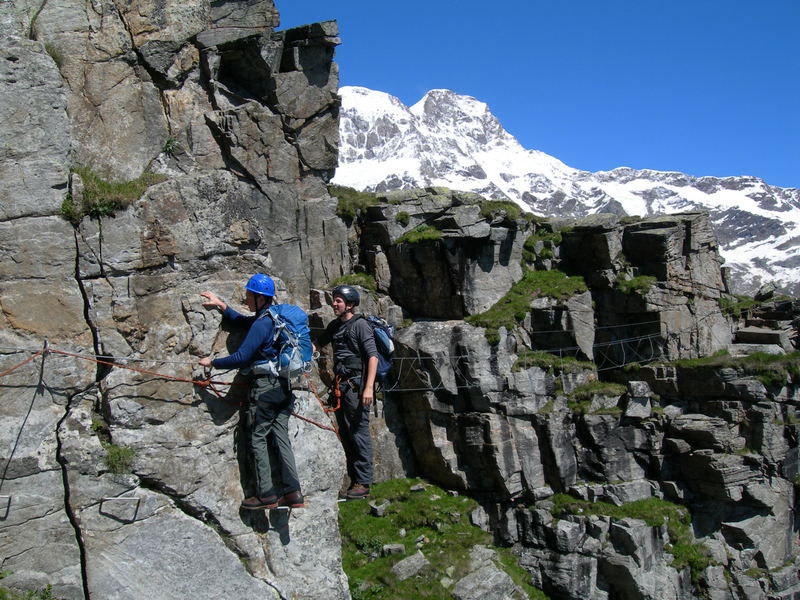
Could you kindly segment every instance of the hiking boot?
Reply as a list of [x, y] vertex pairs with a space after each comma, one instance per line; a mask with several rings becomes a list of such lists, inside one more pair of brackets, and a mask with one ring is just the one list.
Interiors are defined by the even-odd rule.
[[338, 493], [338, 499], [340, 500], [344, 500], [348, 499], [348, 495], [349, 491], [353, 488], [352, 484], [350, 487], [346, 488], [343, 487]]
[[355, 484], [346, 492], [346, 500], [362, 499], [369, 496], [369, 487], [361, 484]]
[[253, 496], [242, 501], [241, 508], [248, 510], [258, 510], [273, 509], [278, 506], [279, 499], [276, 494], [270, 494], [264, 497]]
[[282, 496], [278, 502], [278, 506], [287, 506], [293, 508], [300, 508], [305, 506], [305, 503], [303, 495], [299, 490], [288, 493]]

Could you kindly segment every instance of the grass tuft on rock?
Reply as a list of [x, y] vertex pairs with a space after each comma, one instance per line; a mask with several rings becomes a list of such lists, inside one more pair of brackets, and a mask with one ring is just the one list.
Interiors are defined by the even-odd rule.
[[122, 446], [107, 442], [100, 442], [106, 451], [105, 462], [107, 467], [111, 473], [118, 474], [130, 473], [132, 468], [135, 456], [135, 452], [133, 448]]
[[370, 206], [378, 204], [379, 202], [375, 193], [367, 192], [362, 192], [350, 187], [335, 185], [330, 185], [327, 190], [331, 196], [337, 199], [337, 204], [336, 215], [347, 221], [352, 221], [360, 213], [365, 211]]
[[641, 296], [645, 296], [657, 282], [657, 277], [646, 275], [640, 275], [629, 279], [619, 278], [615, 284], [615, 288], [620, 292], [626, 295], [631, 295], [636, 294]]
[[[567, 403], [569, 408], [575, 413], [582, 414], [586, 414], [590, 412], [592, 401], [596, 396], [619, 397], [625, 394], [627, 390], [626, 386], [618, 383], [598, 381], [590, 381], [574, 388], [567, 396]], [[621, 413], [621, 409], [617, 407], [611, 408], [604, 408], [596, 410], [593, 414], [607, 414], [618, 415]]]
[[723, 368], [739, 368], [744, 374], [756, 377], [766, 388], [781, 388], [790, 382], [795, 383], [800, 383], [800, 351], [796, 351], [786, 354], [772, 354], [761, 352], [757, 352], [744, 356], [732, 356], [726, 351], [722, 350], [711, 356], [694, 359], [683, 359], [674, 361], [670, 364], [683, 368], [696, 368], [709, 367], [714, 369]]
[[67, 194], [61, 206], [61, 214], [75, 225], [85, 216], [96, 218], [115, 215], [116, 211], [125, 209], [133, 202], [141, 197], [148, 187], [166, 180], [166, 176], [150, 172], [144, 172], [137, 179], [125, 181], [116, 181], [106, 180], [86, 166], [80, 166], [73, 169], [73, 173], [79, 176], [83, 185], [83, 196], [81, 205], [77, 204], [71, 194]]
[[[0, 600], [56, 600], [52, 590], [52, 584], [47, 584], [45, 587], [35, 590], [24, 592], [17, 592], [0, 585]], [[0, 581], [12, 574], [10, 571], [2, 571], [0, 574]]]
[[697, 584], [703, 572], [712, 562], [707, 549], [695, 540], [691, 527], [691, 515], [686, 507], [655, 497], [626, 503], [620, 506], [604, 502], [593, 502], [577, 499], [566, 494], [557, 494], [552, 497], [553, 503], [551, 514], [558, 519], [570, 515], [586, 516], [593, 515], [609, 517], [616, 519], [631, 518], [642, 520], [649, 526], [654, 527], [666, 525], [669, 541], [666, 549], [674, 556], [672, 566], [678, 570], [689, 567], [693, 583]]
[[400, 244], [405, 243], [414, 244], [430, 241], [435, 241], [442, 238], [442, 231], [428, 224], [421, 224], [406, 232], [397, 239], [395, 243]]
[[531, 302], [538, 297], [548, 297], [560, 300], [565, 300], [588, 289], [583, 278], [578, 276], [569, 276], [558, 270], [541, 271], [528, 270], [520, 281], [513, 285], [506, 295], [502, 298], [486, 312], [469, 316], [465, 319], [470, 325], [486, 328], [486, 336], [490, 343], [499, 343], [499, 329], [503, 327], [510, 330], [523, 321], [530, 310]]
[[479, 202], [480, 210], [480, 216], [489, 221], [493, 221], [498, 218], [504, 224], [509, 226], [515, 223], [522, 213], [520, 206], [513, 202], [501, 200], [484, 200]]
[[579, 360], [573, 357], [567, 356], [562, 357], [552, 353], [536, 350], [523, 349], [519, 351], [517, 359], [512, 367], [512, 372], [517, 372], [534, 367], [538, 367], [554, 375], [558, 375], [564, 373], [576, 373], [588, 370], [594, 371], [597, 367], [593, 362]]
[[[492, 535], [471, 524], [469, 515], [479, 504], [467, 496], [453, 495], [438, 487], [418, 479], [399, 479], [372, 485], [370, 501], [361, 500], [339, 503], [339, 526], [342, 538], [342, 558], [344, 571], [348, 575], [352, 600], [405, 600], [451, 598], [449, 590], [441, 583], [446, 578], [454, 582], [469, 573], [469, 556], [471, 548], [476, 545], [492, 546]], [[533, 598], [547, 598], [528, 583], [529, 577], [517, 564], [509, 549], [495, 548], [502, 565], [513, 564], [516, 568], [503, 569]], [[416, 576], [400, 581], [392, 572], [392, 566], [420, 550], [431, 565]], [[384, 554], [383, 549], [386, 544], [402, 544], [404, 554]], [[383, 516], [373, 516], [370, 505], [379, 506], [389, 501]], [[424, 489], [411, 491], [418, 486]]]

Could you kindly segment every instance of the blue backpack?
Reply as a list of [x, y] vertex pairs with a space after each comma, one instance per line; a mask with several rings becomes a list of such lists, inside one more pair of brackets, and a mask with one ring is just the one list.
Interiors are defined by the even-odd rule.
[[383, 382], [391, 369], [392, 365], [392, 358], [394, 350], [393, 338], [394, 332], [394, 326], [390, 324], [382, 318], [374, 315], [367, 315], [366, 318], [368, 323], [372, 326], [377, 349], [379, 361], [377, 371], [377, 377]]
[[375, 315], [367, 315], [363, 314], [361, 315], [372, 328], [378, 354], [378, 365], [376, 375], [376, 380], [383, 384], [392, 366], [392, 358], [394, 350], [393, 338], [394, 332], [394, 326], [389, 324], [386, 320]]
[[253, 366], [253, 373], [257, 375], [270, 375], [292, 379], [310, 371], [313, 360], [313, 348], [310, 335], [308, 317], [305, 311], [298, 306], [290, 304], [278, 304], [270, 306], [267, 313], [273, 320], [275, 331], [273, 343], [278, 350], [278, 356], [270, 360], [257, 362]]

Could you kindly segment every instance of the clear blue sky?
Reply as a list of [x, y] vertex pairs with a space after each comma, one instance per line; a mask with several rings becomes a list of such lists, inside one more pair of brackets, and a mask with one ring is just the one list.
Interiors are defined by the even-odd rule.
[[524, 147], [549, 153], [574, 168], [594, 171], [622, 166], [681, 172], [697, 176], [755, 175], [778, 187], [800, 187], [800, 0], [672, 0], [668, 2], [648, 0], [457, 0], [339, 0], [275, 0], [281, 19], [281, 29], [324, 20], [338, 20], [342, 42], [334, 58], [340, 67], [340, 85], [358, 85], [390, 93], [410, 106], [430, 89], [445, 88], [482, 100]]

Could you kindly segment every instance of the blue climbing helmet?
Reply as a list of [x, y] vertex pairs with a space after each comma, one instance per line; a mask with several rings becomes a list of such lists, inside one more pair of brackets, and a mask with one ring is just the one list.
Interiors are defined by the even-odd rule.
[[250, 277], [245, 287], [245, 289], [254, 293], [266, 296], [273, 297], [275, 296], [275, 284], [270, 276], [259, 273]]

